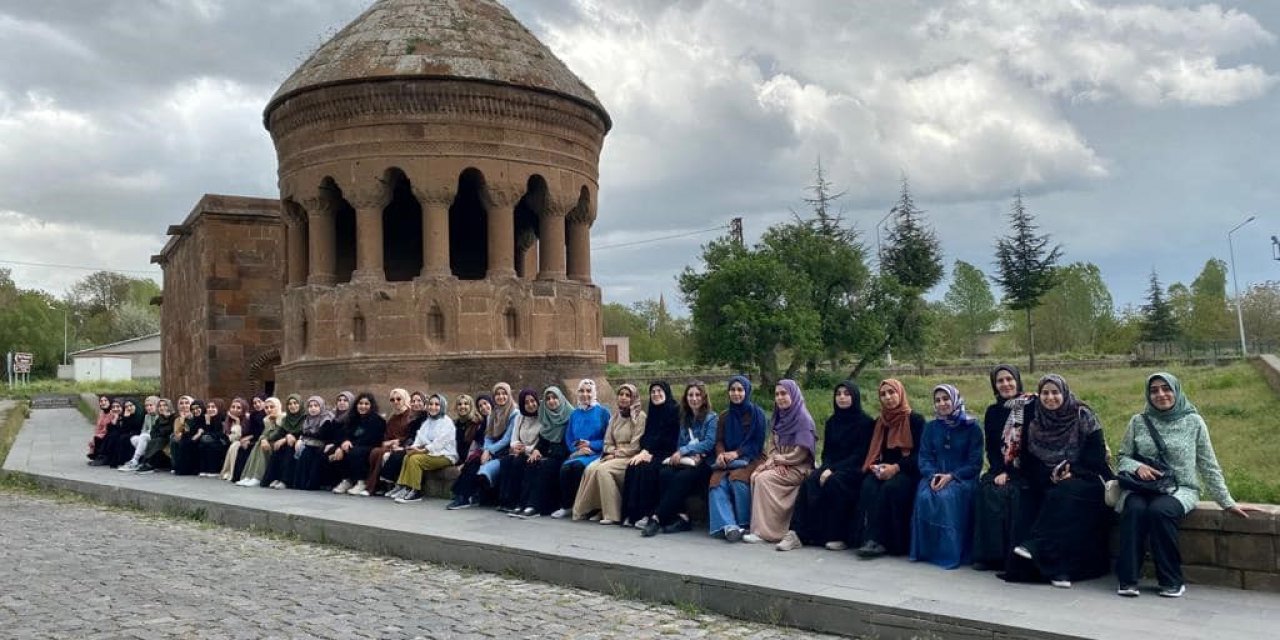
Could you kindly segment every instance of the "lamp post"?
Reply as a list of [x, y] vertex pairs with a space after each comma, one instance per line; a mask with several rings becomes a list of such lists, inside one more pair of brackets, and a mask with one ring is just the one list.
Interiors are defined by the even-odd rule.
[[1242, 308], [1240, 293], [1238, 283], [1237, 269], [1234, 260], [1234, 248], [1232, 235], [1240, 229], [1255, 220], [1257, 216], [1251, 216], [1234, 227], [1228, 232], [1227, 236], [1229, 244], [1229, 249], [1233, 286], [1236, 299], [1236, 306], [1241, 352], [1242, 358], [1247, 356], [1247, 346], [1244, 328]]

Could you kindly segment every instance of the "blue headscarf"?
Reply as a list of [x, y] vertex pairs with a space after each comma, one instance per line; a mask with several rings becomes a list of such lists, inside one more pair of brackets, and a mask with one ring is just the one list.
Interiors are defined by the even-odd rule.
[[935, 408], [935, 417], [945, 425], [953, 428], [961, 425], [967, 423], [972, 420], [965, 410], [965, 402], [958, 389], [954, 386], [950, 384], [939, 384], [932, 389], [934, 395], [941, 390], [947, 394], [952, 404], [952, 410], [950, 414], [946, 415], [939, 414]]
[[730, 401], [725, 426], [721, 431], [720, 435], [726, 451], [737, 451], [741, 459], [752, 460], [759, 456], [762, 451], [767, 427], [767, 422], [763, 410], [751, 401], [752, 385], [747, 377], [735, 374], [727, 383], [730, 388], [736, 383], [741, 384], [745, 392], [744, 401], [738, 405]]

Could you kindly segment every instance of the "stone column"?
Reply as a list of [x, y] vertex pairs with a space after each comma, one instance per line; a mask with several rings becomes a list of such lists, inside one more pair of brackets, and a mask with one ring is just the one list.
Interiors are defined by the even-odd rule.
[[288, 261], [287, 280], [289, 288], [306, 284], [308, 265], [308, 250], [306, 246], [306, 229], [304, 221], [289, 211], [285, 217], [287, 229], [287, 257]]
[[532, 229], [525, 229], [516, 239], [516, 260], [519, 267], [517, 271], [521, 279], [532, 280], [537, 272], [538, 262], [538, 238]]
[[558, 202], [553, 200], [545, 210], [540, 213], [540, 224], [538, 250], [539, 254], [539, 272], [537, 276], [538, 280], [564, 280], [566, 276], [566, 213], [573, 208], [573, 204]]
[[383, 234], [383, 211], [389, 203], [389, 195], [384, 187], [380, 184], [367, 190], [354, 193], [348, 200], [356, 212], [357, 236], [357, 265], [351, 281], [372, 282], [385, 282]]
[[335, 283], [335, 217], [329, 199], [316, 197], [307, 199], [302, 203], [306, 210], [309, 235], [309, 247], [308, 255], [309, 274], [306, 281], [308, 285], [331, 286]]
[[415, 196], [421, 204], [423, 212], [423, 243], [424, 259], [421, 278], [447, 278], [452, 276], [450, 262], [450, 243], [449, 210], [455, 195], [453, 189], [446, 186], [433, 186], [423, 190], [415, 189]]
[[490, 187], [486, 198], [488, 249], [488, 261], [487, 278], [515, 277], [516, 273], [514, 267], [515, 250], [514, 207], [520, 197], [513, 191]]
[[591, 283], [590, 228], [590, 223], [585, 221], [570, 219], [567, 225], [568, 262], [567, 260], [568, 279], [584, 283]]

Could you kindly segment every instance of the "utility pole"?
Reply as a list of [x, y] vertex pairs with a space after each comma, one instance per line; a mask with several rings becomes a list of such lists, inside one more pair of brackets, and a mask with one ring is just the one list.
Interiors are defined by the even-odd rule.
[[733, 241], [740, 247], [744, 246], [743, 227], [742, 217], [736, 217], [730, 220], [730, 234]]
[[1238, 283], [1237, 272], [1234, 259], [1234, 248], [1232, 236], [1236, 231], [1254, 221], [1257, 216], [1251, 216], [1231, 229], [1227, 234], [1228, 239], [1231, 264], [1231, 271], [1236, 301], [1235, 300], [1239, 330], [1241, 354], [1242, 358], [1247, 357], [1247, 346], [1243, 321], [1242, 304]]

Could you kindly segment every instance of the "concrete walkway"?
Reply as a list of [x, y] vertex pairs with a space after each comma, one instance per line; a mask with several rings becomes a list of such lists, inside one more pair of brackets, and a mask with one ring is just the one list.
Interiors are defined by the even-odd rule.
[[1280, 595], [1191, 585], [1183, 600], [1158, 599], [1150, 590], [1137, 600], [1117, 598], [1109, 578], [1080, 584], [1068, 591], [1039, 585], [1009, 585], [988, 574], [965, 569], [947, 571], [898, 559], [859, 562], [851, 553], [808, 548], [784, 554], [769, 546], [729, 545], [697, 532], [643, 539], [636, 530], [546, 519], [519, 521], [482, 508], [448, 513], [439, 499], [401, 506], [386, 500], [337, 496], [328, 493], [243, 489], [215, 480], [159, 474], [141, 476], [85, 465], [83, 452], [92, 429], [74, 410], [34, 411], [6, 460], [4, 470], [28, 473], [41, 483], [88, 494], [106, 502], [193, 515], [227, 526], [272, 530], [376, 553], [472, 567], [624, 596], [691, 604], [724, 614], [831, 633], [882, 638], [1155, 638], [1172, 639], [1273, 637], [1280, 624]]

